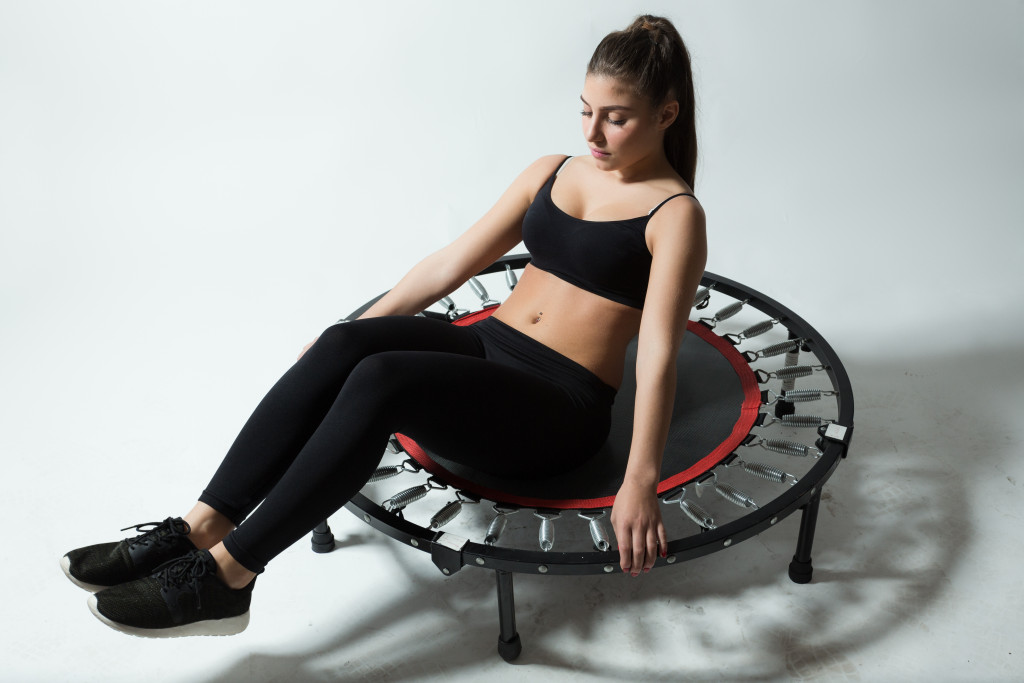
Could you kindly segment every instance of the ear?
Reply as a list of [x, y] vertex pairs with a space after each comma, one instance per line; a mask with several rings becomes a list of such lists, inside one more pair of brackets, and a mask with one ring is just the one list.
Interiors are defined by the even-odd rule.
[[671, 100], [663, 105], [659, 111], [657, 118], [658, 126], [658, 130], [665, 130], [675, 121], [679, 113], [679, 103], [675, 100]]

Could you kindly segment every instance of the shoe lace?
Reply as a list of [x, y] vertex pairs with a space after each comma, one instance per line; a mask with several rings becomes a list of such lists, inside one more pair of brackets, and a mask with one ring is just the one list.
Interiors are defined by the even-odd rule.
[[186, 555], [167, 561], [155, 569], [153, 576], [159, 579], [163, 589], [184, 587], [192, 591], [196, 597], [196, 609], [202, 609], [201, 600], [201, 579], [211, 573], [204, 555], [201, 551], [193, 551]]
[[141, 545], [145, 546], [151, 543], [164, 544], [179, 536], [189, 535], [191, 529], [188, 523], [183, 520], [179, 521], [174, 518], [169, 517], [162, 522], [151, 522], [134, 525], [120, 529], [124, 531], [134, 529], [141, 534], [126, 540], [129, 547]]

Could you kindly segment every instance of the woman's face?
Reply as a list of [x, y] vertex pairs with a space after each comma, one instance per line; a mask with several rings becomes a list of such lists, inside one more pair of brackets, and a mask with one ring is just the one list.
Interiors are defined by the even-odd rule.
[[664, 131], [673, 121], [679, 105], [673, 102], [656, 109], [651, 106], [647, 99], [634, 95], [616, 79], [597, 75], [587, 75], [583, 90], [582, 129], [592, 154], [601, 170], [615, 170], [625, 168], [650, 155], [663, 153], [663, 141]]

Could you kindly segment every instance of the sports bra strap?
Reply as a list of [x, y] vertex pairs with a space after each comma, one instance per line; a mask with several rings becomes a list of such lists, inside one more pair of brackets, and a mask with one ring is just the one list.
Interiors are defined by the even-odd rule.
[[571, 156], [566, 156], [566, 157], [560, 166], [559, 166], [554, 175], [558, 176], [573, 157]]
[[669, 197], [665, 199], [652, 209], [650, 211], [647, 216], [651, 216], [657, 211], [666, 203], [672, 199], [681, 196], [688, 196], [695, 197], [695, 195], [691, 193], [679, 193]]

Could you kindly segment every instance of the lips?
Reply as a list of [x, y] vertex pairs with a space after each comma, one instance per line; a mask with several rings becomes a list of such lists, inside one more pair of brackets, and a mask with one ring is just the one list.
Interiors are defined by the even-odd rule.
[[604, 158], [610, 155], [610, 153], [595, 149], [596, 148], [591, 148], [591, 152], [594, 157], [599, 158]]

